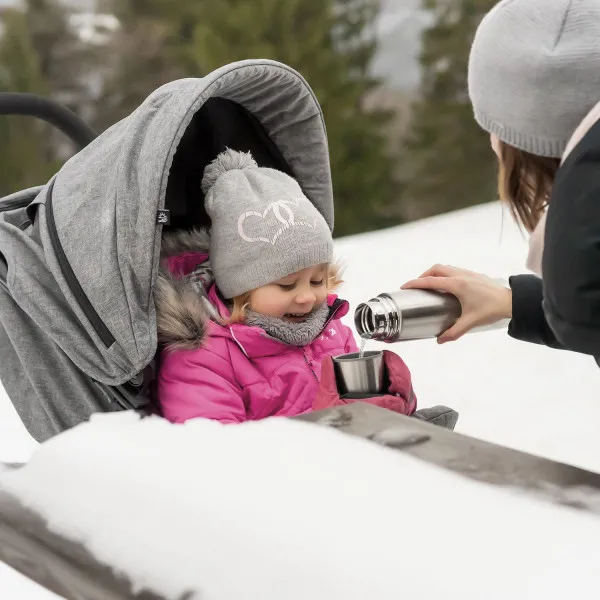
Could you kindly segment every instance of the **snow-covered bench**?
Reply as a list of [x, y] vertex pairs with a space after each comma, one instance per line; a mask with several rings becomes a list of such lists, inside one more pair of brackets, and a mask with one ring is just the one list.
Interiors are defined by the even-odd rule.
[[[27, 466], [4, 466], [0, 476], [0, 560], [65, 598], [94, 599], [220, 598], [270, 600], [305, 598], [330, 600], [333, 588], [344, 598], [476, 598], [481, 589], [462, 580], [456, 591], [433, 589], [457, 564], [480, 578], [491, 577], [501, 556], [503, 577], [493, 583], [498, 594], [485, 593], [485, 598], [545, 597], [544, 589], [568, 589], [577, 580], [584, 590], [598, 588], [600, 573], [590, 555], [600, 556], [600, 475], [468, 437], [363, 403], [293, 418], [275, 419], [231, 428], [207, 421], [184, 427], [126, 414], [103, 415], [41, 445]], [[236, 577], [246, 577], [238, 551], [249, 561], [246, 595], [226, 594]], [[168, 504], [173, 501], [173, 513], [186, 511], [174, 501], [183, 496], [197, 512], [186, 519], [170, 514]], [[228, 559], [220, 579], [214, 566], [202, 575], [203, 567], [226, 550]], [[382, 560], [397, 564], [389, 582], [382, 581]], [[529, 553], [539, 556], [527, 570], [512, 569]], [[287, 582], [281, 568], [312, 583]], [[429, 559], [438, 575], [429, 581], [424, 576]], [[306, 421], [339, 430], [349, 436], [306, 425]], [[276, 581], [262, 586], [261, 569]], [[418, 547], [425, 539], [431, 543], [424, 556]], [[188, 456], [197, 439], [199, 457]], [[197, 483], [188, 467], [197, 462]], [[264, 539], [258, 533], [266, 527], [274, 527]], [[183, 471], [179, 481], [173, 473], [179, 464]], [[285, 535], [285, 527], [291, 527], [296, 535]], [[373, 563], [362, 561], [372, 553]], [[542, 538], [547, 531], [553, 544]], [[109, 460], [113, 452], [122, 459]]]

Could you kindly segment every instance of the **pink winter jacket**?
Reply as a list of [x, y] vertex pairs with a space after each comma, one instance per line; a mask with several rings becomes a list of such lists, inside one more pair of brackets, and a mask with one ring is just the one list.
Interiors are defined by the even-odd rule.
[[167, 260], [171, 275], [164, 272], [159, 275], [156, 292], [159, 341], [171, 347], [161, 352], [157, 391], [162, 414], [171, 422], [180, 422], [199, 417], [234, 423], [274, 416], [294, 416], [311, 410], [319, 385], [322, 357], [358, 351], [351, 329], [341, 323], [340, 318], [348, 312], [348, 303], [332, 295], [328, 297], [330, 316], [320, 336], [307, 346], [299, 347], [288, 345], [271, 337], [261, 328], [238, 323], [226, 324], [223, 320], [230, 312], [220, 299], [214, 284], [209, 286], [208, 301], [222, 319], [222, 324], [208, 318], [210, 307], [191, 286], [179, 278], [207, 258], [206, 254], [185, 251]]

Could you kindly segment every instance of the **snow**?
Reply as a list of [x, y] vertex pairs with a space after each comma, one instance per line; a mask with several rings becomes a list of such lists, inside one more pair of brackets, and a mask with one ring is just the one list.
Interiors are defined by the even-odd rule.
[[[599, 584], [600, 572], [593, 571], [600, 555], [599, 519], [468, 481], [396, 453], [308, 425], [277, 420], [228, 429], [202, 422], [176, 428], [160, 422], [131, 420], [132, 415], [104, 415], [43, 445], [21, 473], [0, 473], [0, 485], [10, 486], [51, 517], [54, 527], [89, 541], [96, 555], [128, 568], [136, 580], [173, 594], [189, 583], [200, 582], [206, 599], [299, 597], [387, 597], [409, 589], [411, 598], [552, 598]], [[403, 356], [412, 371], [420, 407], [446, 403], [461, 412], [457, 431], [600, 472], [600, 440], [598, 436], [600, 373], [592, 358], [513, 341], [504, 332], [477, 333], [441, 347], [431, 340], [386, 346]], [[396, 228], [337, 240], [337, 253], [346, 265], [345, 284], [341, 292], [353, 305], [398, 286], [438, 261], [504, 277], [524, 271], [526, 240], [496, 202]], [[0, 461], [27, 461], [36, 447], [6, 399], [0, 399]], [[12, 571], [0, 566], [0, 590], [31, 585], [30, 595], [11, 594], [11, 598], [51, 598]], [[59, 489], [48, 483], [58, 478], [66, 484]], [[481, 592], [487, 576], [495, 584]], [[125, 501], [135, 512], [121, 510]]]
[[2, 592], [2, 598], [9, 600], [60, 600], [59, 596], [47, 590], [38, 584], [26, 578], [10, 567], [0, 561], [0, 589]]
[[555, 598], [583, 596], [600, 585], [600, 520], [596, 516], [476, 483], [375, 444], [318, 426], [278, 418], [231, 427], [200, 419], [177, 427], [157, 418], [142, 420], [132, 414], [112, 414], [99, 417], [44, 444], [22, 471], [0, 473], [0, 484], [49, 518], [51, 528], [85, 543], [100, 560], [119, 566], [131, 576], [138, 588], [150, 588], [171, 599], [193, 590], [202, 600], [291, 600], [343, 598], [355, 600], [373, 597], [383, 600], [444, 598], [449, 600]]
[[0, 382], [0, 462], [26, 462], [35, 448], [37, 444], [28, 433], [19, 419]]

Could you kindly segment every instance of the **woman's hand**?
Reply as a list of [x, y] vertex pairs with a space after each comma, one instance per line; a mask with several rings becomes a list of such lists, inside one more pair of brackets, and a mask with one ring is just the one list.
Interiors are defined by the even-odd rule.
[[436, 290], [451, 293], [459, 299], [462, 309], [462, 314], [455, 324], [438, 337], [438, 344], [456, 340], [475, 327], [491, 324], [504, 319], [512, 318], [512, 291], [494, 281], [485, 275], [446, 265], [435, 265], [429, 269], [417, 279], [412, 280], [403, 285], [401, 289], [425, 289]]

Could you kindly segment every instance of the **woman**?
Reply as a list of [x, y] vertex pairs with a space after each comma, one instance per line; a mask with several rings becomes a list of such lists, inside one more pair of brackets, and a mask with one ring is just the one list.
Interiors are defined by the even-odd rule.
[[483, 19], [477, 30], [469, 58], [468, 86], [476, 122], [490, 134], [491, 145], [499, 160], [499, 198], [509, 204], [514, 218], [531, 234], [529, 267], [541, 276], [543, 265], [544, 282], [535, 275], [519, 275], [509, 278], [510, 289], [502, 287], [483, 275], [444, 265], [437, 265], [403, 287], [442, 290], [455, 294], [461, 301], [463, 314], [456, 324], [439, 337], [440, 344], [455, 340], [476, 326], [511, 317], [509, 334], [517, 339], [600, 356], [600, 124], [596, 124], [600, 114], [600, 1], [591, 0], [502, 0]]

